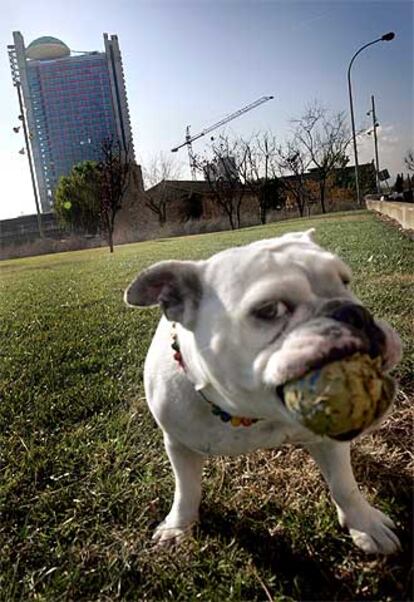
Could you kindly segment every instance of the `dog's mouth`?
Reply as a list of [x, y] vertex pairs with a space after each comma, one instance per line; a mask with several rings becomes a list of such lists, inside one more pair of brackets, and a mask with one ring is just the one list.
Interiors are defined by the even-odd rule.
[[[274, 388], [277, 396], [288, 412], [290, 412], [285, 397], [285, 388], [287, 384], [293, 381], [301, 379], [305, 375], [318, 370], [334, 362], [340, 361], [358, 354], [358, 355], [353, 361], [359, 362], [359, 356], [362, 354], [369, 357], [374, 360], [378, 360], [374, 364], [379, 373], [383, 375], [382, 391], [383, 399], [388, 400], [385, 405], [377, 400], [372, 399], [375, 404], [375, 414], [372, 421], [366, 422], [361, 427], [354, 425], [348, 431], [332, 433], [333, 428], [330, 433], [325, 435], [331, 439], [343, 442], [350, 441], [356, 438], [361, 434], [370, 430], [378, 424], [391, 406], [393, 397], [395, 396], [395, 381], [387, 374], [390, 368], [390, 357], [396, 350], [392, 347], [375, 345], [361, 346], [350, 345], [339, 348], [332, 348], [326, 356], [317, 358], [313, 361], [307, 362], [307, 365], [294, 376], [287, 379], [283, 383], [279, 384]], [[308, 381], [312, 379], [312, 375], [306, 379]], [[394, 388], [391, 394], [390, 387]], [[370, 391], [369, 387], [366, 391]]]
[[315, 370], [318, 370], [331, 363], [348, 358], [357, 353], [361, 353], [369, 355], [373, 359], [382, 356], [382, 362], [386, 363], [382, 355], [377, 348], [370, 347], [361, 341], [360, 344], [347, 345], [340, 347], [332, 347], [327, 354], [321, 354], [314, 357], [307, 357], [305, 362], [301, 365], [296, 363], [291, 366], [291, 370], [287, 370], [287, 377], [281, 384], [277, 386], [277, 390], [284, 387], [290, 381], [302, 378], [306, 374]]
[[[330, 319], [318, 318], [310, 322], [300, 325], [285, 334], [278, 347], [264, 358], [264, 369], [260, 372], [262, 380], [266, 387], [285, 409], [286, 416], [295, 422], [315, 425], [319, 432], [330, 432], [324, 436], [341, 441], [350, 441], [377, 424], [384, 414], [385, 405], [378, 405], [379, 414], [374, 416], [374, 423], [364, 418], [347, 421], [340, 418], [346, 410], [342, 405], [340, 413], [335, 410], [335, 414], [345, 427], [342, 431], [340, 425], [331, 428], [329, 420], [323, 417], [325, 405], [321, 404], [317, 412], [312, 415], [308, 411], [311, 406], [304, 407], [304, 416], [290, 409], [291, 401], [286, 402], [285, 395], [286, 385], [300, 379], [309, 374], [309, 378], [303, 384], [305, 392], [312, 378], [312, 373], [334, 362], [339, 362], [358, 354], [375, 360], [375, 370], [385, 378], [391, 368], [395, 366], [401, 357], [401, 343], [399, 337], [387, 323], [378, 321], [371, 325], [369, 332], [362, 331], [348, 324], [341, 324]], [[340, 398], [346, 404], [346, 390]], [[370, 412], [363, 410], [363, 416], [372, 416]], [[332, 411], [329, 404], [326, 416]], [[334, 408], [336, 402], [332, 400]], [[386, 394], [384, 401], [388, 398]], [[297, 388], [293, 386], [293, 391]]]
[[[308, 362], [302, 369], [297, 371], [294, 377], [288, 379], [283, 383], [276, 386], [276, 394], [282, 403], [286, 408], [285, 393], [285, 385], [290, 381], [302, 378], [305, 374], [321, 368], [333, 362], [342, 360], [350, 357], [356, 353], [365, 353], [374, 359], [380, 356], [385, 367], [386, 361], [377, 345], [370, 345], [369, 348], [362, 349], [354, 346], [346, 346], [339, 348], [333, 347], [327, 356], [316, 358], [312, 361]], [[363, 432], [364, 428], [354, 429], [335, 435], [330, 435], [329, 438], [339, 441], [350, 441], [356, 438]]]
[[277, 387], [283, 386], [288, 382], [301, 378], [309, 372], [319, 369], [328, 364], [345, 359], [357, 353], [368, 355], [372, 359], [381, 358], [381, 363], [384, 371], [388, 370], [394, 362], [390, 361], [390, 351], [391, 347], [382, 329], [376, 327], [371, 336], [348, 325], [343, 326], [331, 321], [324, 322], [319, 319], [310, 325], [303, 326], [288, 333], [277, 350], [269, 357], [265, 372], [265, 380]]
[[311, 371], [320, 369], [326, 365], [350, 357], [356, 353], [365, 353], [372, 359], [379, 357], [381, 357], [384, 364], [384, 360], [379, 345], [371, 342], [367, 343], [363, 340], [361, 345], [346, 345], [343, 347], [332, 347], [326, 357], [315, 358], [315, 360], [309, 362], [300, 377]]

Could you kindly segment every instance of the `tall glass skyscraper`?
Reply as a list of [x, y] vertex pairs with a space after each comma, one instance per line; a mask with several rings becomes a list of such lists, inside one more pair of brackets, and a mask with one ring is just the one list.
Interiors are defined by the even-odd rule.
[[119, 141], [123, 148], [133, 157], [132, 137], [121, 56], [117, 36], [104, 34], [104, 52], [71, 53], [70, 49], [60, 40], [50, 37], [38, 38], [26, 47], [21, 32], [13, 32], [14, 45], [9, 47], [13, 80], [21, 86], [36, 177], [42, 212], [50, 212], [53, 206], [53, 194], [60, 176], [68, 174], [75, 164], [85, 160], [99, 160], [102, 141], [110, 137]]

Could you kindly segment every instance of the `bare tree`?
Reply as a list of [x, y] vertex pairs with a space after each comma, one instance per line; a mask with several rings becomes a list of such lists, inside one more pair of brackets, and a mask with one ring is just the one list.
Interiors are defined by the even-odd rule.
[[250, 139], [238, 138], [231, 138], [226, 135], [221, 135], [217, 142], [211, 145], [207, 157], [202, 158], [196, 157], [196, 167], [204, 175], [215, 203], [227, 217], [231, 228], [241, 227], [242, 218], [241, 212], [247, 196], [256, 200], [258, 207], [258, 213], [261, 223], [266, 224], [268, 208], [279, 205], [281, 184], [276, 172], [276, 139], [270, 131], [254, 135]]
[[209, 186], [214, 202], [227, 217], [231, 229], [239, 228], [241, 224], [241, 208], [246, 192], [246, 188], [241, 181], [240, 176], [246, 169], [247, 153], [246, 148], [237, 140], [232, 140], [226, 135], [220, 135], [218, 141], [212, 143], [208, 152], [208, 157], [195, 157], [195, 165], [197, 170], [202, 173]]
[[404, 159], [405, 164], [407, 168], [410, 172], [414, 172], [414, 152], [411, 148], [410, 151], [409, 149], [406, 156]]
[[261, 223], [265, 224], [267, 220], [267, 213], [276, 194], [279, 198], [280, 192], [279, 180], [276, 174], [276, 150], [277, 146], [275, 136], [269, 132], [265, 132], [261, 136], [257, 136], [256, 140], [263, 169], [261, 180], [261, 185], [259, 191], [259, 206]]
[[265, 224], [267, 220], [267, 213], [270, 207], [277, 204], [280, 194], [280, 183], [276, 171], [276, 150], [277, 146], [275, 136], [270, 132], [265, 132], [258, 134], [251, 140], [245, 140], [241, 139], [240, 144], [244, 149], [245, 160], [240, 165], [240, 177], [241, 181], [256, 199], [258, 204], [259, 217], [262, 224]]
[[96, 166], [97, 170], [100, 196], [100, 218], [101, 228], [107, 238], [109, 247], [111, 254], [113, 251], [113, 236], [115, 220], [117, 214], [121, 208], [124, 197], [130, 183], [132, 168], [132, 161], [130, 147], [125, 149], [118, 140], [111, 137], [104, 140], [101, 145], [101, 159]]
[[346, 151], [351, 140], [344, 112], [331, 114], [316, 101], [307, 107], [303, 116], [293, 120], [295, 126], [294, 135], [295, 144], [303, 155], [309, 157], [309, 167], [313, 166], [316, 179], [319, 185], [319, 193], [322, 212], [326, 212], [325, 198], [328, 178], [336, 168], [344, 167], [348, 161]]
[[276, 159], [278, 167], [283, 178], [283, 186], [285, 190], [293, 200], [301, 217], [304, 215], [305, 211], [314, 200], [307, 173], [310, 162], [309, 156], [300, 145], [296, 143], [295, 138], [286, 142], [284, 146], [279, 146], [276, 151]]
[[169, 193], [168, 181], [175, 180], [179, 178], [181, 174], [181, 168], [174, 159], [161, 152], [152, 158], [147, 168], [144, 168], [144, 178], [145, 188], [144, 197], [146, 206], [158, 217], [159, 225], [164, 226], [167, 220], [167, 209]]

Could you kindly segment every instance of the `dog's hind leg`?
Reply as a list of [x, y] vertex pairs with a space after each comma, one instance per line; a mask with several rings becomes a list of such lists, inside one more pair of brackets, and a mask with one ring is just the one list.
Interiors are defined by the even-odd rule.
[[307, 448], [319, 466], [328, 484], [334, 502], [337, 509], [340, 525], [348, 528], [354, 544], [367, 553], [374, 553], [389, 554], [396, 551], [401, 547], [399, 541], [393, 530], [395, 526], [392, 520], [383, 513], [370, 505], [360, 492], [353, 474], [350, 457], [350, 443], [342, 443], [329, 440], [325, 440], [319, 443], [309, 444]]
[[204, 460], [203, 456], [187, 448], [166, 434], [164, 434], [164, 443], [175, 477], [175, 490], [173, 503], [170, 511], [164, 520], [157, 528], [154, 534], [153, 538], [159, 545], [178, 543], [190, 532], [192, 527], [198, 521], [198, 513], [201, 497], [201, 477]]

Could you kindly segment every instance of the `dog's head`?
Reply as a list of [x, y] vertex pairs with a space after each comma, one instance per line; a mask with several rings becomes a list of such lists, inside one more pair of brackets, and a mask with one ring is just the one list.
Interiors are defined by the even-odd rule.
[[132, 306], [147, 306], [159, 303], [168, 320], [180, 323], [180, 340], [188, 354], [185, 360], [198, 387], [212, 385], [228, 402], [228, 408], [252, 416], [273, 416], [277, 405], [281, 405], [279, 391], [283, 384], [329, 362], [359, 352], [382, 358], [384, 370], [389, 370], [400, 360], [401, 344], [398, 336], [388, 324], [373, 317], [350, 290], [351, 270], [335, 255], [321, 248], [312, 238], [313, 230], [301, 233], [292, 233], [273, 239], [265, 240], [221, 252], [204, 261], [166, 261], [158, 263], [141, 273], [125, 292], [125, 302]]

